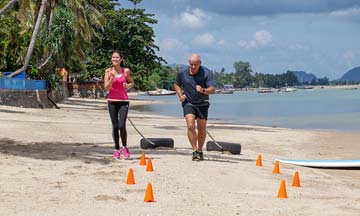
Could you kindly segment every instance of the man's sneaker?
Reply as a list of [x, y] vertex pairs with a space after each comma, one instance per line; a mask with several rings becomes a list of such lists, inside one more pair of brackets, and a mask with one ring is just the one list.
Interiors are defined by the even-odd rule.
[[192, 160], [194, 161], [198, 161], [199, 160], [199, 156], [198, 151], [194, 151], [192, 154]]
[[203, 152], [202, 151], [198, 151], [198, 156], [200, 161], [203, 161], [204, 159]]
[[128, 159], [130, 157], [130, 153], [127, 147], [123, 147], [122, 150], [122, 154], [123, 152], [124, 159]]
[[114, 152], [113, 157], [115, 159], [119, 159], [120, 157], [120, 151], [116, 149]]

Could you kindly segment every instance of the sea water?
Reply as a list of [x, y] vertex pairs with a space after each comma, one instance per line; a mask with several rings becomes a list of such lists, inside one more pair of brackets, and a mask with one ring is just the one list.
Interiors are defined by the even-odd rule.
[[[260, 93], [253, 91], [238, 91], [233, 94], [215, 94], [210, 96], [209, 120], [219, 120], [231, 123], [253, 125], [279, 127], [307, 129], [318, 129], [348, 131], [360, 131], [360, 90], [328, 89], [315, 89], [311, 90], [297, 90], [296, 92], [284, 93], [286, 92]], [[135, 107], [136, 110], [157, 114], [183, 117], [182, 108], [177, 96], [136, 96], [140, 99], [159, 100], [165, 103], [147, 105], [139, 107]]]

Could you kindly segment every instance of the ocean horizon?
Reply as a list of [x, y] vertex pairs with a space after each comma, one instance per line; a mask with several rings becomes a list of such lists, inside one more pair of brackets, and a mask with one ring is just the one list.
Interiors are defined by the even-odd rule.
[[[209, 120], [217, 120], [237, 124], [262, 126], [279, 127], [298, 129], [310, 129], [325, 130], [348, 131], [360, 131], [360, 90], [328, 89], [314, 89], [312, 90], [299, 90], [289, 93], [282, 92], [264, 93], [259, 93], [255, 91], [237, 91], [232, 94], [215, 94], [210, 96]], [[134, 107], [135, 110], [156, 114], [181, 117], [183, 116], [182, 107], [176, 95], [168, 96], [150, 96], [145, 95], [133, 97], [137, 99], [156, 100], [162, 101], [163, 103]]]

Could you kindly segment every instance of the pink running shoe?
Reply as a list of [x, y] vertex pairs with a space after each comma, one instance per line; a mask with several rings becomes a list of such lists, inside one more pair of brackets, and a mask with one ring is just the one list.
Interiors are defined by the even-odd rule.
[[130, 153], [127, 147], [123, 147], [122, 150], [122, 154], [123, 152], [124, 159], [128, 159], [130, 157]]
[[119, 159], [120, 157], [120, 151], [116, 149], [117, 150], [114, 150], [113, 158], [115, 159]]

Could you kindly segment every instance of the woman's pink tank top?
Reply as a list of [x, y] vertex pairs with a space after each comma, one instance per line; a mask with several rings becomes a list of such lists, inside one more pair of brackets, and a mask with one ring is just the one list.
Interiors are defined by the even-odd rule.
[[[114, 77], [114, 79], [111, 87], [109, 92], [108, 99], [109, 102], [113, 101], [122, 100], [128, 100], [128, 97], [126, 88], [124, 87], [124, 83], [128, 82], [126, 80], [125, 68], [121, 68], [121, 76], [119, 77]], [[109, 71], [109, 77], [113, 76], [111, 74], [111, 73], [114, 68], [111, 68]]]

